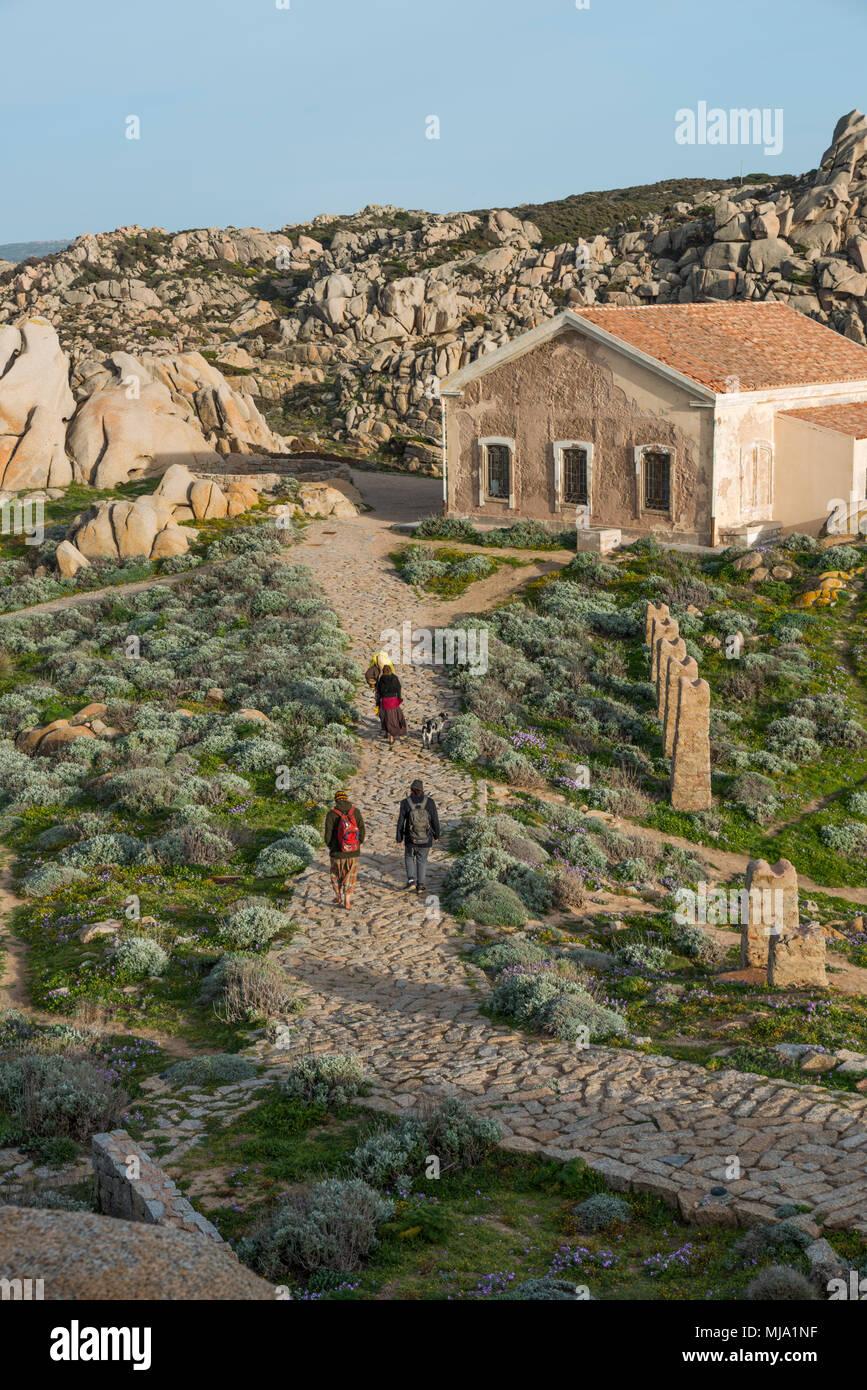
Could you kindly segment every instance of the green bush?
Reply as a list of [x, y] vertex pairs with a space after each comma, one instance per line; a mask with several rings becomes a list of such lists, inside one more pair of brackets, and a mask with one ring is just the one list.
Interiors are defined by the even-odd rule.
[[480, 947], [474, 954], [475, 961], [482, 969], [493, 972], [497, 972], [511, 966], [520, 965], [534, 965], [547, 959], [547, 952], [541, 947], [532, 942], [523, 940], [509, 940]]
[[216, 934], [219, 942], [236, 950], [261, 950], [266, 948], [275, 937], [288, 929], [291, 921], [285, 914], [273, 908], [259, 905], [252, 905], [237, 909], [219, 923]]
[[617, 964], [636, 970], [646, 970], [653, 971], [665, 969], [669, 961], [669, 952], [662, 946], [646, 941], [615, 942], [614, 948]]
[[285, 1094], [325, 1108], [331, 1109], [348, 1104], [360, 1091], [364, 1081], [364, 1067], [359, 1058], [352, 1054], [335, 1053], [305, 1058], [291, 1069], [282, 1086]]
[[413, 1180], [413, 1174], [422, 1167], [427, 1157], [432, 1155], [438, 1157], [441, 1172], [451, 1169], [466, 1169], [480, 1162], [499, 1141], [502, 1131], [495, 1121], [475, 1114], [457, 1098], [450, 1098], [439, 1108], [425, 1115], [407, 1118], [397, 1125], [378, 1128], [358, 1145], [351, 1156], [353, 1166], [360, 1176], [381, 1187], [395, 1182], [408, 1188]]
[[475, 892], [471, 893], [460, 902], [459, 910], [461, 917], [485, 926], [523, 927], [527, 919], [527, 911], [520, 897], [512, 888], [493, 880]]
[[218, 1054], [184, 1059], [173, 1064], [162, 1074], [165, 1079], [175, 1084], [182, 1085], [192, 1084], [201, 1085], [211, 1082], [230, 1083], [244, 1081], [256, 1075], [258, 1069], [256, 1063], [246, 1058], [231, 1054]]
[[543, 1021], [544, 1031], [563, 1041], [574, 1041], [584, 1038], [593, 1043], [601, 1042], [626, 1031], [626, 1021], [622, 1015], [600, 1003], [588, 994], [565, 992], [549, 1005]]
[[778, 1265], [771, 1265], [761, 1271], [745, 1289], [744, 1300], [755, 1301], [796, 1301], [817, 1300], [817, 1294], [807, 1278], [801, 1273], [790, 1267]]
[[81, 870], [67, 866], [62, 866], [56, 863], [46, 863], [27, 874], [22, 881], [21, 887], [26, 896], [40, 898], [54, 892], [59, 888], [68, 886], [72, 883], [86, 879], [87, 875]]
[[622, 1198], [609, 1194], [597, 1193], [573, 1207], [573, 1214], [582, 1233], [594, 1233], [605, 1229], [615, 1224], [627, 1224], [631, 1222], [633, 1213], [630, 1204]]
[[142, 978], [148, 976], [159, 976], [165, 973], [169, 962], [169, 955], [158, 943], [147, 937], [141, 936], [123, 937], [112, 950], [112, 958], [123, 973], [133, 978]]
[[238, 1252], [241, 1259], [272, 1281], [288, 1270], [311, 1272], [325, 1269], [343, 1272], [354, 1271], [376, 1246], [378, 1227], [394, 1215], [394, 1205], [361, 1179], [332, 1179], [317, 1182], [307, 1193], [293, 1193], [285, 1198], [274, 1213], [251, 1234], [239, 1243]]
[[8, 1112], [25, 1140], [65, 1136], [84, 1143], [95, 1133], [116, 1128], [122, 1119], [129, 1098], [106, 1071], [88, 1060], [71, 1058], [56, 1054], [33, 1054], [0, 1062], [0, 1106]]
[[277, 877], [299, 872], [311, 862], [313, 857], [310, 846], [295, 836], [287, 836], [274, 841], [259, 852], [255, 863], [254, 872], [259, 877]]

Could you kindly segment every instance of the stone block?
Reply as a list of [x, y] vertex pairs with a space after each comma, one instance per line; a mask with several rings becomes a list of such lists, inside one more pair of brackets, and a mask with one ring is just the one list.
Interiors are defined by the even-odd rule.
[[769, 942], [767, 976], [769, 985], [776, 988], [802, 988], [812, 986], [826, 987], [826, 947], [824, 934], [819, 923], [810, 923], [799, 927], [793, 931], [770, 935]]
[[668, 671], [669, 663], [675, 662], [680, 663], [685, 660], [687, 655], [685, 643], [681, 637], [673, 639], [662, 638], [659, 643], [657, 662], [657, 717], [664, 722], [668, 688]]
[[710, 710], [710, 687], [706, 681], [681, 675], [678, 682], [678, 700], [671, 775], [671, 804], [674, 809], [692, 812], [709, 809], [712, 804], [710, 768], [709, 716]]
[[699, 679], [698, 666], [694, 658], [687, 656], [679, 660], [670, 658], [667, 664], [665, 694], [665, 700], [662, 717], [663, 721], [663, 752], [666, 757], [672, 757], [674, 751], [679, 683], [680, 677], [684, 676], [693, 681]]
[[622, 540], [622, 534], [619, 529], [598, 527], [584, 527], [576, 526], [577, 551], [596, 553], [603, 555], [608, 554], [620, 547]]
[[645, 627], [645, 644], [651, 646], [653, 622], [656, 619], [661, 621], [670, 618], [670, 613], [668, 605], [664, 604], [657, 606], [649, 602], [646, 604]]
[[745, 882], [746, 912], [742, 912], [740, 960], [742, 968], [768, 968], [769, 946], [774, 935], [791, 932], [797, 929], [799, 921], [799, 898], [797, 872], [790, 861], [781, 858], [773, 867], [763, 859], [751, 860], [747, 867]]

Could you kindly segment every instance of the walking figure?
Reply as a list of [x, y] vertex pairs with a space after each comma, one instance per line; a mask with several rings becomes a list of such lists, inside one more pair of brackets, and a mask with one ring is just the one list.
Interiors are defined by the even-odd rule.
[[358, 857], [365, 838], [365, 826], [361, 811], [353, 806], [346, 791], [342, 789], [336, 793], [334, 807], [327, 812], [324, 829], [324, 840], [329, 849], [331, 879], [337, 904], [349, 911], [351, 894], [354, 890], [357, 878]]
[[416, 780], [411, 783], [410, 795], [400, 803], [396, 835], [397, 843], [403, 843], [405, 848], [406, 890], [415, 888], [418, 895], [425, 893], [427, 862], [431, 847], [440, 837], [440, 824], [436, 806], [432, 798], [425, 794], [422, 781]]

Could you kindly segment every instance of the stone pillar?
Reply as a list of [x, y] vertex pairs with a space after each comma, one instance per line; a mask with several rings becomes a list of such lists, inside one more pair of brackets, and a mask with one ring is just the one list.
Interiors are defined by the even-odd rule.
[[695, 659], [685, 655], [682, 660], [670, 659], [667, 665], [665, 698], [662, 716], [663, 720], [663, 748], [664, 756], [671, 757], [674, 751], [679, 685], [680, 676], [684, 676], [693, 681], [699, 678], [698, 666]]
[[657, 606], [649, 602], [646, 606], [645, 629], [645, 645], [651, 645], [652, 629], [654, 619], [662, 620], [670, 618], [670, 613], [668, 605], [664, 604]]
[[746, 872], [744, 900], [741, 906], [741, 943], [740, 956], [741, 968], [753, 968], [764, 969], [768, 967], [770, 941], [778, 936], [795, 932], [799, 924], [799, 897], [797, 873], [792, 863], [782, 858], [773, 866], [763, 859], [749, 861]]
[[674, 809], [693, 812], [709, 809], [712, 804], [710, 772], [709, 717], [710, 709], [710, 687], [706, 681], [682, 675], [679, 679], [677, 713], [671, 777], [671, 804]]
[[826, 945], [824, 932], [817, 922], [798, 926], [794, 931], [770, 936], [767, 972], [767, 984], [772, 987], [802, 988], [812, 986], [827, 987], [826, 968]]
[[664, 720], [667, 693], [669, 664], [673, 662], [680, 663], [686, 658], [686, 647], [683, 639], [679, 637], [673, 639], [660, 639], [657, 666], [657, 715], [660, 720]]
[[659, 651], [659, 645], [662, 640], [677, 640], [679, 636], [679, 626], [677, 621], [669, 618], [654, 619], [651, 636], [651, 670], [650, 677], [653, 682], [657, 681]]

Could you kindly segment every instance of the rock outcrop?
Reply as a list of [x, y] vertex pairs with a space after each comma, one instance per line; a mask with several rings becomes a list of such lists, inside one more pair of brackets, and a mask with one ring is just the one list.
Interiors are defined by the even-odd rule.
[[139, 557], [153, 560], [186, 553], [189, 547], [189, 540], [195, 533], [176, 524], [171, 506], [157, 496], [144, 496], [132, 501], [104, 501], [96, 504], [74, 522], [67, 538], [86, 559], [108, 558], [121, 560]]
[[252, 483], [242, 480], [229, 483], [225, 490], [212, 480], [198, 478], [184, 465], [176, 464], [166, 471], [153, 496], [171, 508], [175, 521], [219, 519], [238, 516], [257, 504], [260, 495]]
[[[347, 442], [359, 453], [386, 449], [410, 469], [436, 469], [441, 425], [437, 381], [569, 306], [687, 303], [716, 299], [780, 300], [861, 343], [867, 343], [867, 119], [856, 109], [840, 119], [818, 169], [797, 178], [782, 176], [742, 185], [712, 182], [669, 207], [670, 191], [659, 189], [657, 210], [586, 236], [567, 231], [557, 245], [547, 227], [570, 226], [569, 206], [542, 228], [511, 210], [434, 215], [387, 206], [274, 231], [210, 228], [173, 234], [159, 228], [124, 227], [97, 236], [85, 235], [60, 252], [0, 272], [0, 324], [13, 323], [22, 312], [55, 322], [74, 365], [73, 388], [78, 399], [117, 382], [118, 359], [128, 355], [187, 408], [209, 447], [235, 452], [272, 448], [257, 404], [285, 401], [301, 435]], [[125, 349], [104, 361], [93, 346], [108, 339]], [[153, 352], [155, 338], [166, 347], [165, 356]], [[212, 364], [195, 351], [205, 342]]]
[[105, 724], [103, 717], [107, 712], [106, 704], [95, 702], [84, 707], [69, 719], [58, 719], [44, 726], [21, 731], [16, 738], [16, 746], [22, 751], [32, 755], [49, 755], [57, 752], [76, 739], [101, 737], [110, 738], [117, 736], [117, 730]]
[[41, 318], [26, 318], [16, 325], [0, 326], [0, 489], [14, 491], [37, 487], [64, 486], [72, 481], [72, 469], [64, 448], [66, 426], [76, 406], [68, 382], [68, 364], [52, 325]]
[[43, 1280], [44, 1299], [66, 1302], [164, 1300], [273, 1300], [275, 1288], [240, 1264], [224, 1246], [172, 1226], [151, 1225], [85, 1212], [33, 1209], [7, 1205], [0, 1207], [0, 1279], [15, 1281], [34, 1270], [33, 1277]]

